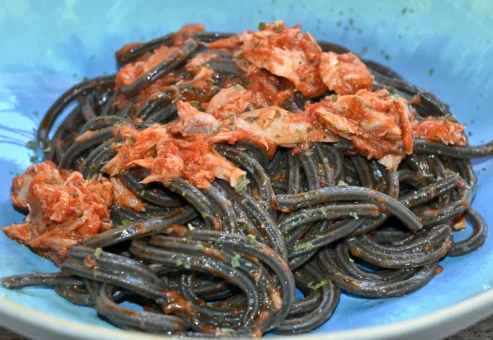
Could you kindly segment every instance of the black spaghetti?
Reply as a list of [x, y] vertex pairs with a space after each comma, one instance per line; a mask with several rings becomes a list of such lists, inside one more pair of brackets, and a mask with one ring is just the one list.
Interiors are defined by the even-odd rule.
[[[88, 80], [69, 89], [49, 108], [38, 129], [38, 141], [45, 154], [45, 161], [53, 161], [61, 169], [49, 168], [72, 186], [54, 200], [82, 204], [76, 220], [69, 211], [63, 216], [42, 190], [30, 182], [28, 197], [21, 197], [14, 181], [12, 194], [19, 202], [41, 191], [43, 215], [37, 225], [32, 212], [27, 221], [36, 240], [18, 237], [13, 225], [5, 233], [59, 264], [61, 272], [50, 274], [39, 273], [2, 278], [3, 285], [11, 289], [37, 285], [52, 287], [58, 295], [76, 304], [94, 307], [102, 317], [119, 328], [183, 336], [261, 336], [265, 333], [292, 334], [309, 332], [329, 320], [337, 305], [342, 291], [370, 298], [399, 297], [419, 290], [443, 270], [438, 263], [446, 256], [462, 256], [482, 247], [488, 233], [485, 220], [470, 206], [476, 190], [476, 177], [469, 159], [493, 155], [492, 142], [477, 147], [442, 141], [414, 134], [411, 153], [406, 154], [406, 136], [397, 138], [388, 131], [372, 130], [376, 141], [359, 132], [368, 128], [344, 116], [348, 129], [340, 132], [325, 121], [342, 105], [363, 96], [380, 95], [370, 98], [376, 116], [388, 119], [378, 105], [394, 109], [409, 102], [413, 126], [429, 123], [460, 127], [446, 105], [429, 92], [414, 86], [383, 65], [359, 59], [344, 48], [330, 43], [311, 41], [309, 36], [280, 23], [259, 25], [259, 31], [240, 34], [205, 33], [197, 24], [143, 44], [129, 44], [116, 54], [122, 67], [117, 76], [106, 76]], [[184, 169], [195, 161], [178, 146], [172, 153], [170, 145], [154, 139], [161, 132], [160, 138], [199, 138], [206, 143], [215, 140], [209, 154], [226, 164], [211, 177], [196, 177], [206, 171], [202, 158], [192, 170], [170, 178], [172, 158]], [[263, 44], [277, 38], [274, 48], [302, 55], [299, 64], [306, 67], [304, 76], [295, 81], [282, 73], [286, 64], [261, 67], [256, 64], [258, 45], [246, 49], [252, 39]], [[287, 122], [294, 117], [304, 117], [308, 120], [291, 122], [306, 135], [301, 142], [282, 142], [283, 137], [272, 130], [280, 122]], [[235, 108], [247, 102], [240, 112], [222, 105], [217, 112], [210, 108], [222, 91], [239, 91]], [[327, 81], [322, 66], [324, 56], [341, 56], [337, 70], [338, 82]], [[365, 92], [364, 78], [357, 85], [343, 77], [362, 68], [370, 70], [370, 91]], [[111, 187], [114, 194], [107, 200], [108, 218], [101, 211], [100, 188]], [[468, 239], [455, 243], [453, 233], [466, 227], [466, 220], [474, 228]], [[50, 138], [56, 119], [73, 103], [74, 107]], [[388, 147], [380, 157], [361, 146], [361, 139], [375, 148]], [[316, 110], [315, 116], [303, 115], [319, 105], [330, 107], [329, 117]], [[28, 178], [34, 183], [45, 167], [34, 166]], [[168, 162], [158, 180], [156, 168], [162, 154]], [[291, 34], [305, 44], [281, 41], [281, 34]], [[256, 129], [262, 138], [240, 133], [245, 126]], [[126, 300], [144, 307], [139, 311], [119, 305]], [[274, 107], [272, 116], [252, 116], [256, 112]], [[88, 232], [89, 221], [100, 221], [98, 232]], [[389, 120], [404, 132], [403, 116]], [[207, 127], [204, 114], [221, 124]], [[305, 45], [321, 48], [314, 58]], [[390, 165], [382, 160], [390, 154], [397, 163]], [[47, 185], [66, 185], [46, 178]], [[145, 157], [134, 156], [146, 146]], [[50, 230], [43, 236], [39, 222]], [[305, 296], [296, 301], [296, 288]], [[322, 76], [311, 73], [313, 64]], [[243, 173], [233, 181], [234, 170]], [[69, 246], [60, 248], [62, 238]]]

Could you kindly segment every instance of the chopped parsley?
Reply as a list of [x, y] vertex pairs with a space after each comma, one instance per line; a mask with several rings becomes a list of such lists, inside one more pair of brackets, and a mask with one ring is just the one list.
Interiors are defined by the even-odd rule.
[[202, 244], [197, 244], [196, 247], [197, 248], [202, 250], [204, 247]]
[[235, 253], [234, 256], [231, 257], [231, 264], [233, 268], [236, 268], [241, 266], [239, 259], [240, 259], [241, 255], [237, 253]]
[[238, 193], [242, 191], [247, 187], [250, 182], [250, 181], [245, 175], [241, 175], [243, 176], [240, 176], [235, 187], [235, 191]]
[[244, 119], [249, 122], [253, 122], [258, 118], [254, 116], [249, 116], [251, 117], [245, 117]]
[[309, 251], [310, 250], [314, 247], [313, 246], [312, 242], [308, 242], [303, 242], [295, 244], [294, 249], [294, 251], [307, 250]]
[[125, 219], [120, 222], [122, 222], [122, 226], [126, 227], [132, 224], [132, 221], [127, 219]]
[[457, 120], [455, 115], [451, 114], [447, 114], [445, 117], [446, 120], [451, 121], [455, 121]]
[[32, 140], [31, 140], [27, 142], [26, 145], [28, 149], [35, 151], [38, 149], [36, 142]]
[[347, 187], [348, 185], [347, 183], [341, 180], [339, 180], [339, 183], [338, 181], [337, 186], [342, 187]]
[[221, 125], [217, 125], [209, 132], [212, 133], [218, 133], [220, 131], [221, 127]]
[[236, 84], [235, 87], [237, 90], [244, 90], [244, 87], [241, 85], [240, 84]]
[[49, 146], [42, 151], [46, 153], [53, 151], [52, 150], [51, 146]]
[[266, 26], [265, 22], [260, 22], [258, 25], [258, 29], [261, 30], [267, 29], [266, 28]]
[[337, 96], [336, 95], [332, 95], [331, 97], [331, 101], [333, 102], [337, 102], [338, 100]]
[[231, 114], [227, 116], [226, 115], [226, 119], [234, 119], [232, 120], [236, 119], [236, 114], [232, 113], [234, 114]]
[[386, 85], [385, 88], [388, 92], [389, 90], [389, 92], [394, 90], [394, 87], [389, 85]]
[[351, 212], [350, 211], [349, 216], [357, 220], [358, 218], [359, 220], [359, 218], [356, 212]]
[[182, 266], [183, 264], [183, 262], [181, 258], [178, 258], [175, 262], [176, 266]]
[[313, 290], [317, 290], [324, 286], [328, 285], [328, 281], [324, 279], [318, 283], [316, 283], [316, 284], [312, 281], [308, 283], [307, 287]]
[[308, 149], [310, 150], [307, 150], [304, 154], [309, 157], [310, 156], [313, 154], [313, 149]]
[[78, 191], [76, 191], [78, 190], [74, 191], [72, 195], [74, 198], [78, 197]]
[[193, 100], [195, 101], [190, 101], [189, 104], [194, 107], [198, 109], [200, 108], [200, 102]]
[[395, 93], [392, 97], [392, 98], [395, 102], [399, 101], [400, 97], [400, 95], [396, 94]]
[[256, 237], [254, 235], [250, 234], [248, 235], [247, 236], [248, 242], [251, 243], [256, 243]]
[[103, 252], [102, 248], [98, 247], [98, 249], [97, 247], [94, 253], [94, 255], [98, 260]]
[[130, 145], [134, 145], [136, 141], [135, 137], [131, 136], [128, 138], [128, 140]]
[[188, 226], [189, 230], [193, 230], [192, 231], [196, 229], [194, 226], [189, 223]]

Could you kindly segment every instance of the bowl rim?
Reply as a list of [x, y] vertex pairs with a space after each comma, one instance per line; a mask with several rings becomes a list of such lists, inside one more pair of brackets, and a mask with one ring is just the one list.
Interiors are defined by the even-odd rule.
[[[447, 307], [410, 319], [393, 323], [375, 326], [315, 334], [308, 333], [290, 336], [290, 338], [317, 340], [327, 339], [330, 334], [331, 340], [351, 339], [355, 340], [386, 339], [394, 339], [398, 336], [402, 339], [409, 339], [418, 332], [428, 332], [426, 339], [439, 339], [455, 333], [492, 314], [493, 294], [493, 288], [472, 297]], [[33, 338], [40, 338], [39, 330], [44, 330], [50, 339], [87, 339], [110, 340], [117, 338], [124, 340], [145, 340], [172, 339], [172, 336], [160, 335], [154, 335], [141, 332], [107, 328], [64, 319], [44, 313], [18, 303], [10, 301], [6, 298], [0, 298], [0, 324], [14, 332]]]

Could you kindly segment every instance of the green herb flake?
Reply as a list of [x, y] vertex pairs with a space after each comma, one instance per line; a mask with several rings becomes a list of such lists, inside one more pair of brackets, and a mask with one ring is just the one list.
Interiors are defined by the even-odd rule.
[[351, 212], [350, 211], [349, 216], [357, 220], [359, 219], [359, 218], [356, 212]]
[[457, 119], [455, 115], [451, 114], [447, 114], [445, 117], [446, 120], [449, 121], [455, 122]]
[[244, 90], [244, 87], [241, 85], [240, 84], [236, 84], [235, 87], [237, 90]]
[[52, 150], [51, 146], [49, 146], [42, 151], [46, 153], [53, 151]]
[[247, 187], [250, 182], [250, 181], [245, 175], [241, 175], [243, 176], [240, 176], [237, 182], [235, 187], [235, 191], [238, 193], [242, 191]]
[[308, 200], [310, 197], [310, 195], [306, 193], [303, 194], [303, 195], [306, 200]]
[[182, 266], [183, 264], [183, 262], [181, 258], [178, 258], [175, 262], [176, 266]]
[[221, 331], [224, 333], [233, 333], [234, 331], [234, 329], [230, 328], [221, 328]]
[[128, 140], [130, 145], [134, 145], [136, 141], [135, 137], [131, 136], [128, 138]]
[[386, 85], [385, 88], [388, 92], [389, 90], [389, 92], [394, 90], [394, 87], [389, 85]]
[[189, 223], [187, 226], [188, 226], [189, 230], [193, 230], [192, 231], [196, 229], [193, 225]]
[[310, 156], [312, 155], [314, 151], [312, 150], [314, 149], [310, 149], [308, 150], [304, 153], [304, 154], [309, 157]]
[[186, 269], [190, 269], [191, 267], [191, 266], [190, 262], [186, 261], [185, 261], [183, 265]]
[[34, 155], [30, 157], [30, 162], [33, 163], [37, 163], [39, 158], [37, 158], [39, 157]]
[[317, 234], [315, 235], [316, 239], [319, 239], [323, 237], [323, 235]]
[[36, 142], [32, 140], [31, 140], [27, 142], [26, 145], [28, 149], [35, 151], [38, 149]]
[[339, 180], [339, 182], [337, 184], [338, 187], [347, 187], [348, 185], [347, 183], [341, 180]]
[[234, 114], [231, 114], [227, 116], [226, 115], [226, 119], [234, 119], [232, 120], [236, 119], [236, 114], [232, 113]]
[[123, 219], [125, 220], [122, 220], [122, 226], [126, 227], [132, 224], [132, 221], [127, 219]]
[[98, 247], [98, 249], [97, 247], [94, 253], [94, 255], [98, 260], [103, 252], [102, 248]]
[[395, 102], [399, 101], [400, 97], [398, 94], [394, 94], [392, 97], [392, 98]]
[[205, 247], [201, 244], [197, 244], [196, 247], [197, 248], [201, 250]]
[[313, 282], [309, 282], [307, 287], [313, 290], [317, 290], [324, 286], [328, 285], [328, 281], [324, 279], [325, 280], [323, 280], [316, 284], [312, 281]]
[[229, 129], [232, 131], [235, 131], [236, 130], [236, 126], [234, 125], [229, 125]]
[[200, 109], [200, 102], [193, 100], [195, 101], [190, 101], [189, 104], [194, 107], [198, 109], [199, 107]]
[[259, 31], [266, 29], [266, 23], [264, 22], [260, 22], [258, 25], [258, 30], [261, 30]]
[[78, 192], [79, 191], [75, 190], [72, 195], [74, 198], [78, 197]]
[[247, 121], [252, 123], [253, 122], [258, 118], [255, 116], [250, 116], [248, 117], [243, 118]]
[[236, 252], [232, 258], [231, 256], [231, 264], [233, 268], [237, 268], [241, 266], [239, 259], [240, 259], [241, 255], [237, 253]]
[[212, 133], [218, 133], [220, 131], [221, 127], [221, 125], [217, 125], [209, 132]]
[[308, 242], [303, 242], [295, 244], [294, 249], [294, 251], [307, 250], [309, 251], [310, 250], [314, 247], [313, 246], [312, 242]]
[[253, 244], [256, 243], [256, 237], [254, 235], [250, 234], [248, 235], [247, 236], [248, 242]]
[[331, 98], [331, 102], [335, 102], [334, 103], [338, 101], [338, 99], [336, 95], [332, 95]]

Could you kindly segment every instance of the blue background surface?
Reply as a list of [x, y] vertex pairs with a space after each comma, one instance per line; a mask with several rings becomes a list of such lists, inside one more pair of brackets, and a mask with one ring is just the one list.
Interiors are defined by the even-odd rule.
[[[60, 94], [83, 78], [117, 71], [113, 53], [125, 43], [158, 37], [187, 23], [201, 22], [210, 30], [239, 32], [245, 29], [256, 29], [259, 22], [283, 19], [290, 25], [300, 24], [317, 38], [344, 45], [363, 56], [389, 65], [410, 81], [435, 93], [449, 104], [459, 120], [467, 124], [471, 144], [493, 139], [493, 1], [336, 1], [211, 1], [100, 1], [64, 1], [0, 0], [0, 154], [0, 226], [22, 221], [23, 216], [13, 210], [8, 193], [11, 181], [15, 174], [23, 172], [30, 163], [31, 156], [41, 153], [27, 149], [26, 142], [35, 138], [34, 131], [44, 112]], [[372, 300], [343, 296], [333, 318], [316, 332], [357, 328], [401, 321], [449, 306], [489, 289], [493, 284], [493, 239], [489, 236], [484, 247], [472, 255], [443, 260], [444, 272], [418, 292], [402, 298]], [[9, 291], [0, 286], [0, 298], [7, 299], [65, 319], [111, 327], [97, 318], [95, 310], [71, 305], [50, 290], [33, 288], [19, 291]], [[56, 270], [53, 264], [37, 256], [0, 233], [0, 276], [36, 271], [50, 272]], [[479, 186], [473, 206], [492, 223], [493, 160], [475, 161], [475, 169], [479, 171]]]

